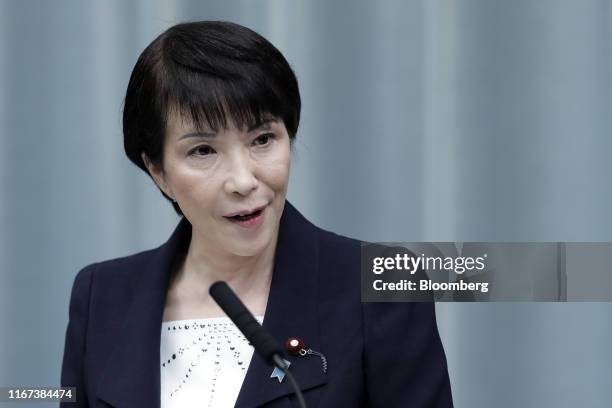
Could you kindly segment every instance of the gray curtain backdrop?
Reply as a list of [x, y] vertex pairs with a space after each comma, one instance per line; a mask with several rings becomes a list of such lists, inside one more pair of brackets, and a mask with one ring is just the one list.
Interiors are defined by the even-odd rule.
[[[611, 125], [612, 109], [612, 12], [609, 0], [569, 0], [275, 1], [0, 1], [0, 385], [58, 385], [70, 289], [75, 273], [88, 263], [149, 249], [165, 241], [178, 220], [149, 179], [124, 157], [120, 121], [122, 100], [132, 66], [141, 50], [162, 30], [181, 20], [221, 19], [239, 22], [263, 34], [283, 52], [298, 74], [303, 100], [303, 115], [293, 160], [289, 199], [315, 224], [342, 234], [373, 241], [612, 241]], [[438, 323], [447, 354], [456, 407], [609, 407], [612, 400], [612, 304], [600, 303], [438, 304]]]

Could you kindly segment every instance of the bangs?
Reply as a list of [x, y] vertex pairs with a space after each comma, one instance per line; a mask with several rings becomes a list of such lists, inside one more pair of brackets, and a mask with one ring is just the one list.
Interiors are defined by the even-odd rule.
[[168, 114], [177, 113], [184, 120], [190, 121], [198, 132], [210, 130], [216, 132], [234, 125], [239, 129], [252, 129], [272, 117], [282, 119], [284, 115], [280, 108], [280, 101], [275, 99], [272, 95], [265, 95], [266, 89], [250, 89], [241, 85], [201, 76], [188, 85], [182, 82], [177, 86], [170, 88], [161, 102], [160, 111], [160, 117], [165, 118], [165, 123], [168, 124]]
[[[278, 87], [283, 81], [273, 63], [267, 64], [263, 63], [261, 58], [255, 58], [251, 55], [236, 55], [236, 50], [228, 50], [208, 45], [206, 55], [202, 54], [203, 45], [193, 49], [186, 47], [184, 42], [177, 44], [178, 39], [169, 39], [164, 45], [163, 57], [165, 69], [161, 71], [157, 81], [162, 96], [160, 100], [159, 113], [166, 123], [171, 112], [176, 112], [184, 119], [191, 120], [198, 131], [209, 129], [216, 131], [227, 128], [232, 124], [241, 129], [248, 129], [256, 126], [272, 116], [292, 123], [291, 112], [283, 101], [289, 98], [288, 91]], [[291, 123], [284, 123], [289, 128], [293, 127]], [[209, 62], [212, 57], [215, 61], [214, 65]]]

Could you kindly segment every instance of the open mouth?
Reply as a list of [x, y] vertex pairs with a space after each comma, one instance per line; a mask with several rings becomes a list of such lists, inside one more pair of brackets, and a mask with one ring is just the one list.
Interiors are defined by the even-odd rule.
[[251, 210], [240, 211], [232, 215], [224, 216], [227, 220], [233, 223], [242, 227], [252, 229], [257, 227], [262, 224], [265, 213], [267, 206], [265, 205], [258, 208]]
[[230, 217], [226, 217], [227, 219], [237, 221], [246, 221], [255, 218], [261, 214], [263, 210], [260, 209], [248, 214], [241, 215], [237, 215]]

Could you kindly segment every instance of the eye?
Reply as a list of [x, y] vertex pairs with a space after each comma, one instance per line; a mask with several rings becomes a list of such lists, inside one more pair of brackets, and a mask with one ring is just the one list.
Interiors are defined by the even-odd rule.
[[276, 137], [273, 133], [266, 133], [260, 135], [256, 138], [254, 139], [253, 144], [257, 146], [261, 146], [261, 147], [269, 145], [271, 141]]
[[201, 145], [194, 148], [189, 151], [189, 155], [198, 156], [204, 157], [215, 153], [214, 149], [207, 145]]

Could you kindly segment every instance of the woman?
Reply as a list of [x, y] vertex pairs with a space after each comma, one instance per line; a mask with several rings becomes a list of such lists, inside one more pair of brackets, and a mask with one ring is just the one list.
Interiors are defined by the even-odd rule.
[[437, 330], [432, 303], [400, 304], [360, 303], [360, 242], [316, 228], [285, 200], [290, 166], [291, 145], [296, 136], [300, 113], [300, 99], [296, 77], [280, 52], [261, 36], [242, 26], [225, 22], [197, 22], [176, 25], [163, 33], [142, 52], [133, 71], [126, 94], [123, 119], [125, 148], [128, 158], [149, 175], [182, 218], [171, 238], [157, 249], [88, 266], [77, 275], [72, 292], [62, 375], [62, 386], [77, 386], [77, 406], [156, 407], [221, 406], [291, 407], [295, 402], [291, 385], [262, 361], [207, 294], [211, 283], [225, 280], [278, 341], [296, 342], [306, 353], [286, 356], [310, 407], [339, 407], [452, 406], [445, 358]]

